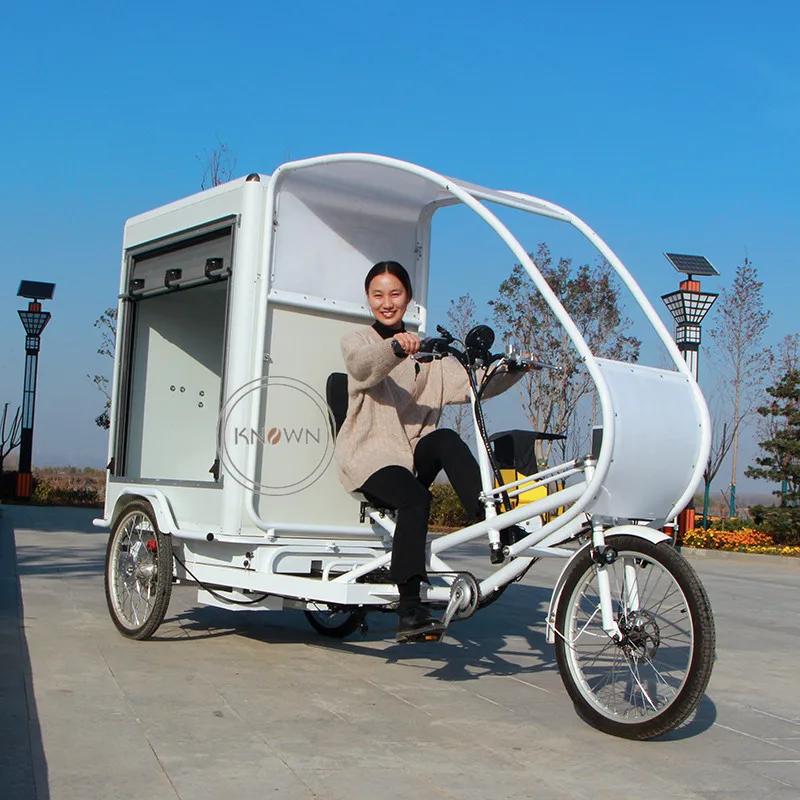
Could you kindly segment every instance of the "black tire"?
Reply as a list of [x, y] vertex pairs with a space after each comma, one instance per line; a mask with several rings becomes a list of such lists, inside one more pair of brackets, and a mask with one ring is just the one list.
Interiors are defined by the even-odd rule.
[[[668, 543], [653, 544], [634, 535], [609, 536], [605, 542], [619, 554], [609, 568], [614, 617], [626, 637], [618, 644], [602, 631], [595, 565], [588, 547], [577, 556], [565, 581], [556, 613], [555, 654], [562, 680], [580, 715], [600, 731], [625, 738], [641, 740], [661, 736], [683, 723], [696, 708], [709, 682], [715, 656], [715, 626], [708, 597], [691, 565]], [[635, 586], [638, 604], [630, 595]]]
[[327, 637], [340, 639], [348, 636], [360, 628], [365, 618], [365, 612], [360, 608], [322, 609], [316, 610], [305, 610], [305, 615], [311, 626], [320, 634]]
[[130, 639], [143, 640], [152, 636], [163, 620], [171, 598], [173, 565], [172, 538], [159, 531], [151, 506], [145, 501], [135, 501], [125, 506], [113, 526], [107, 547], [105, 571], [105, 589], [107, 604], [112, 619], [119, 632]]

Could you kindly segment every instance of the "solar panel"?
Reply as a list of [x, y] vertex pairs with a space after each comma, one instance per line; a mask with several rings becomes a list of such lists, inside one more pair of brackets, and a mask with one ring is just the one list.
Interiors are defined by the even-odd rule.
[[52, 299], [55, 287], [55, 283], [50, 283], [34, 281], [21, 280], [17, 296], [35, 300], [48, 300]]
[[677, 271], [693, 276], [707, 277], [716, 276], [720, 274], [712, 264], [703, 256], [688, 255], [682, 254], [664, 253], [665, 256], [673, 265]]

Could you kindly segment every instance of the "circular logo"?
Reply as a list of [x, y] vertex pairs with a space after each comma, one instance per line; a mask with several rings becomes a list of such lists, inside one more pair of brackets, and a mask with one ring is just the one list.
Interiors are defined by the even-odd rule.
[[331, 461], [334, 449], [333, 418], [327, 403], [313, 388], [298, 379], [284, 376], [268, 376], [249, 382], [232, 394], [221, 409], [217, 429], [218, 456], [228, 475], [248, 490], [265, 495], [285, 495], [297, 493], [309, 487], [325, 472]]

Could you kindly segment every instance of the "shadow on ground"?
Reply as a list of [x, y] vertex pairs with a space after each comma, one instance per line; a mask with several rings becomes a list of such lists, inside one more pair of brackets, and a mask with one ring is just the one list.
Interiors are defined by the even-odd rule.
[[[243, 613], [208, 607], [192, 608], [171, 618], [180, 625], [184, 637], [164, 639], [180, 646], [180, 641], [231, 636], [240, 636], [266, 644], [302, 644], [379, 660], [385, 663], [419, 664], [428, 678], [448, 682], [478, 681], [487, 676], [505, 676], [526, 677], [557, 672], [553, 648], [545, 639], [544, 622], [552, 589], [527, 585], [515, 585], [499, 600], [470, 619], [452, 624], [442, 642], [433, 644], [395, 644], [393, 640], [396, 621], [394, 614], [371, 613], [368, 617], [369, 630], [366, 635], [354, 634], [343, 640], [327, 638], [316, 633], [308, 624], [301, 613]], [[709, 729], [717, 718], [716, 705], [705, 695], [695, 712], [680, 727], [654, 741], [677, 741], [691, 738]]]
[[[230, 636], [241, 636], [267, 644], [289, 643], [302, 644], [356, 654], [390, 663], [421, 661], [436, 664], [427, 674], [436, 680], [451, 681], [475, 680], [486, 674], [499, 675], [529, 674], [556, 669], [552, 649], [545, 639], [543, 624], [551, 590], [534, 586], [517, 585], [509, 588], [508, 595], [514, 594], [513, 604], [505, 597], [467, 620], [452, 623], [443, 642], [410, 645], [393, 643], [397, 617], [391, 613], [370, 613], [366, 636], [356, 633], [343, 640], [321, 636], [312, 629], [301, 613], [233, 612], [211, 607], [192, 608], [175, 616], [185, 636], [192, 640]], [[529, 623], [519, 615], [519, 605], [531, 610]], [[532, 655], [537, 663], [531, 666], [514, 663], [520, 659], [530, 663]], [[173, 637], [164, 637], [162, 641], [181, 642]]]
[[[108, 536], [108, 530], [95, 527], [91, 520], [103, 515], [100, 509], [14, 505], [4, 507], [0, 513], [6, 514], [7, 524], [16, 531], [17, 571], [20, 576], [60, 576], [89, 577], [103, 573], [105, 554], [104, 541]], [[39, 539], [35, 547], [27, 547], [26, 531], [55, 535], [47, 538], [45, 545]], [[61, 533], [71, 534], [67, 547], [65, 539], [57, 535]]]
[[52, 547], [25, 548], [23, 543], [17, 556], [17, 568], [19, 576], [52, 576], [91, 577], [103, 574], [105, 560], [103, 552], [98, 552], [97, 546], [76, 547], [72, 545], [69, 549], [70, 560], [64, 560], [64, 550], [56, 544]]
[[15, 800], [49, 800], [48, 774], [32, 683], [30, 659], [24, 633], [21, 595], [16, 560], [13, 528], [0, 510], [0, 666], [0, 783], [0, 796]]
[[96, 527], [92, 524], [92, 520], [103, 516], [103, 509], [99, 508], [70, 507], [62, 506], [33, 506], [22, 504], [5, 506], [5, 509], [13, 519], [13, 526], [18, 531], [28, 529], [46, 533], [51, 532], [65, 532], [108, 536], [108, 530]]

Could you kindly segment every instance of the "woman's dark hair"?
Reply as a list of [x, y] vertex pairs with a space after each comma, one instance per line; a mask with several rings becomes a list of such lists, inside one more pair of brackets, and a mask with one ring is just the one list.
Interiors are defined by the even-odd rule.
[[388, 273], [394, 276], [401, 282], [407, 293], [409, 300], [413, 297], [412, 287], [409, 275], [405, 268], [399, 262], [393, 261], [382, 261], [375, 264], [366, 275], [365, 282], [365, 293], [369, 294], [369, 287], [373, 279], [380, 274]]

